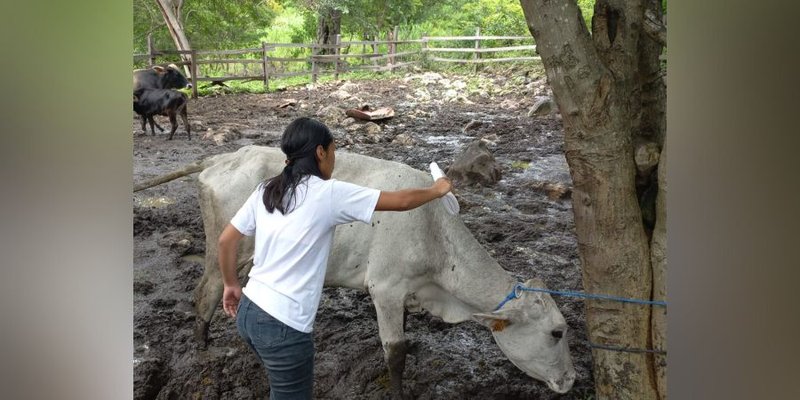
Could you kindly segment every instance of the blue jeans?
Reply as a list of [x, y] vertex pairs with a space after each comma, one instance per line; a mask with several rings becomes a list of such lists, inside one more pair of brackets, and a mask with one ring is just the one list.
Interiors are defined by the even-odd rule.
[[305, 400], [312, 399], [314, 358], [314, 346], [312, 334], [298, 331], [279, 321], [264, 311], [242, 294], [237, 313], [237, 327], [240, 335], [243, 339], [255, 352], [261, 360], [267, 371], [270, 387], [270, 400]]

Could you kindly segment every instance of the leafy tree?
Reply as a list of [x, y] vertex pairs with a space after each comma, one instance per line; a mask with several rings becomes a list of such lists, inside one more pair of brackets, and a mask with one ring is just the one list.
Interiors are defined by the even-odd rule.
[[[181, 20], [187, 37], [196, 49], [214, 49], [241, 48], [259, 44], [259, 38], [266, 30], [273, 19], [282, 9], [282, 5], [274, 0], [240, 0], [236, 1], [216, 0], [192, 1], [181, 1]], [[143, 53], [147, 51], [147, 35], [152, 34], [155, 47], [162, 49], [170, 49], [175, 47], [156, 0], [133, 0], [134, 16], [134, 52]]]
[[[574, 184], [572, 199], [585, 291], [629, 297], [664, 299], [666, 262], [665, 158], [665, 84], [659, 60], [665, 41], [661, 0], [596, 0], [590, 31], [575, 0], [520, 0], [563, 119], [565, 134], [565, 151]], [[596, 396], [601, 399], [666, 399], [666, 358], [655, 354], [595, 350], [593, 354]], [[600, 344], [638, 349], [666, 347], [664, 309], [635, 305], [616, 305], [590, 300], [585, 310], [590, 341]]]

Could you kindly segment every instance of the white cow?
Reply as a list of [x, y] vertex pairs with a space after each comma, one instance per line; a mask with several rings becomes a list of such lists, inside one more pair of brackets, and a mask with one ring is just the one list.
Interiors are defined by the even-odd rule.
[[[458, 216], [449, 215], [438, 200], [408, 212], [375, 212], [371, 224], [355, 223], [337, 227], [324, 285], [364, 289], [369, 292], [376, 308], [380, 336], [395, 395], [402, 395], [401, 379], [405, 363], [404, 310], [419, 311], [424, 309], [452, 324], [474, 319], [491, 329], [494, 339], [512, 363], [529, 375], [546, 383], [554, 391], [563, 393], [571, 389], [575, 376], [567, 341], [567, 324], [552, 298], [546, 293], [523, 292], [520, 297], [508, 302], [497, 312], [492, 312], [514, 287], [516, 282], [480, 245]], [[218, 264], [217, 241], [222, 230], [260, 181], [278, 174], [284, 165], [285, 155], [277, 148], [246, 146], [233, 153], [217, 155], [203, 163], [205, 168], [199, 176], [199, 196], [206, 237], [206, 262], [204, 276], [195, 291], [195, 302], [198, 313], [196, 337], [205, 346], [209, 324], [221, 298], [223, 288]], [[403, 164], [339, 151], [333, 178], [383, 190], [429, 186], [431, 175]], [[240, 252], [240, 263], [252, 256], [253, 240], [246, 237]], [[542, 281], [528, 280], [525, 285], [543, 287]]]

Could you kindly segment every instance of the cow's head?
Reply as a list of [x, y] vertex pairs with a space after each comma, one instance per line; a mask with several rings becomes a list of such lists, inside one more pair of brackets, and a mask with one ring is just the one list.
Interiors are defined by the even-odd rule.
[[[475, 319], [492, 330], [495, 341], [512, 363], [530, 376], [545, 382], [554, 392], [565, 393], [571, 389], [576, 375], [569, 352], [566, 321], [549, 294], [540, 292], [518, 291], [518, 298], [506, 302], [500, 310], [490, 313], [473, 314]], [[525, 286], [544, 288], [543, 283], [537, 279], [532, 279], [525, 282]]]
[[170, 89], [175, 88], [173, 89], [191, 88], [192, 86], [180, 70], [175, 64], [171, 64], [166, 67], [157, 66], [153, 67], [156, 72], [161, 83], [162, 88]]

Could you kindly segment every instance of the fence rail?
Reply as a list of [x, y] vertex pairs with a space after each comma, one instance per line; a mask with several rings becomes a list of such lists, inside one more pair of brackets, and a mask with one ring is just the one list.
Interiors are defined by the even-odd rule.
[[[188, 67], [193, 97], [197, 97], [198, 82], [211, 82], [216, 83], [235, 80], [251, 81], [260, 80], [268, 88], [270, 79], [308, 75], [314, 83], [321, 74], [333, 74], [336, 80], [341, 73], [356, 71], [369, 71], [384, 72], [432, 62], [453, 63], [473, 65], [476, 70], [480, 64], [542, 60], [535, 53], [536, 47], [531, 36], [483, 36], [477, 28], [474, 36], [454, 36], [436, 37], [424, 35], [418, 39], [399, 39], [397, 27], [386, 34], [386, 40], [341, 41], [341, 37], [337, 34], [334, 44], [276, 43], [262, 43], [262, 47], [226, 50], [156, 50], [148, 36], [148, 54], [133, 54], [134, 62], [146, 60], [148, 66], [165, 66], [171, 64]], [[282, 48], [300, 49], [311, 54], [305, 57], [274, 57], [270, 55]], [[224, 69], [228, 72], [232, 64], [240, 73], [218, 76], [209, 76], [209, 69], [214, 72]], [[310, 67], [299, 71], [295, 70], [297, 63], [306, 63]], [[466, 47], [453, 47], [451, 42], [467, 42]], [[181, 61], [165, 62], [155, 62], [159, 59], [169, 58]], [[486, 46], [492, 41], [503, 41], [499, 46]], [[205, 67], [205, 76], [199, 73], [197, 68], [201, 65]], [[349, 52], [360, 45], [363, 52]], [[247, 66], [260, 65], [257, 72]], [[410, 46], [398, 52], [398, 45]], [[513, 45], [509, 41], [520, 41], [525, 43]], [[433, 46], [436, 44], [443, 44], [449, 47]], [[236, 58], [232, 56], [250, 56], [246, 58]], [[444, 57], [449, 53], [452, 57]]]

